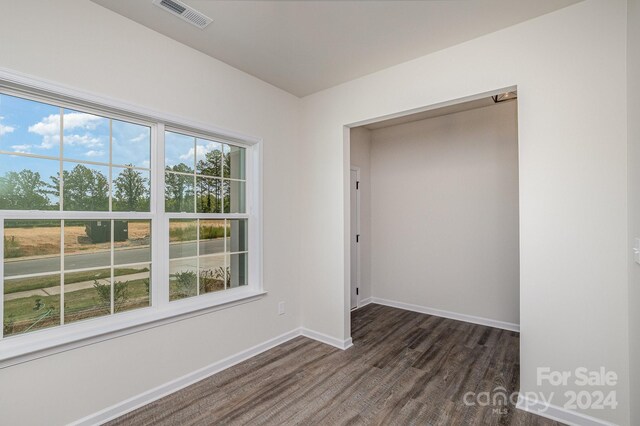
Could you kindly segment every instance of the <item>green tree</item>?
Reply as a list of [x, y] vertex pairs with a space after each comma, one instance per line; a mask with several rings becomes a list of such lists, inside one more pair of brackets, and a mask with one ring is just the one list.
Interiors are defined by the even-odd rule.
[[[177, 212], [184, 211], [193, 212], [193, 176], [184, 175], [173, 173], [165, 173], [165, 187], [166, 211], [173, 212]], [[186, 164], [181, 163], [171, 167], [167, 166], [166, 170], [170, 172], [187, 173], [194, 173]]]
[[[83, 211], [104, 211], [108, 210], [109, 202], [109, 190], [108, 179], [101, 172], [89, 168], [78, 163], [71, 171], [64, 170], [63, 175], [63, 194], [64, 210]], [[59, 178], [51, 177], [55, 184]]]
[[9, 172], [0, 178], [0, 209], [12, 209], [47, 210], [56, 208], [57, 204], [52, 203], [47, 195], [56, 193], [50, 190], [51, 186], [42, 180], [39, 173], [26, 169], [19, 172]]
[[[198, 191], [198, 195], [197, 199], [199, 212], [221, 212], [222, 179], [201, 178], [196, 181]], [[206, 153], [205, 158], [197, 162], [197, 170], [199, 174], [204, 176], [218, 178], [222, 178], [223, 164], [225, 159], [221, 150], [216, 149]]]
[[149, 211], [149, 202], [148, 179], [144, 178], [141, 173], [133, 169], [127, 168], [114, 180], [115, 191], [114, 198], [114, 210], [123, 211]]

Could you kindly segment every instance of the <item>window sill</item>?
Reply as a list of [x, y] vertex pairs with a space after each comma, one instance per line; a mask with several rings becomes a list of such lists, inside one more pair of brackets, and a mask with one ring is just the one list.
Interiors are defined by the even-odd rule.
[[160, 307], [151, 307], [130, 312], [122, 313], [112, 316], [85, 321], [45, 330], [37, 331], [31, 334], [5, 338], [0, 343], [0, 369], [58, 353], [81, 347], [193, 317], [206, 314], [261, 299], [268, 292], [249, 288], [228, 289], [224, 293], [201, 297], [196, 297], [176, 301]]

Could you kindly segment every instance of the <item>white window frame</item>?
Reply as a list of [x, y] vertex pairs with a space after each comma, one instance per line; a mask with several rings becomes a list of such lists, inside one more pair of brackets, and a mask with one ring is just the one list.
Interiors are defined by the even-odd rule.
[[[262, 139], [223, 129], [177, 116], [156, 111], [110, 98], [89, 93], [58, 84], [0, 68], [0, 92], [110, 118], [151, 126], [151, 191], [150, 212], [128, 212], [0, 211], [0, 220], [11, 219], [66, 219], [148, 219], [152, 220], [151, 271], [151, 306], [139, 309], [30, 332], [0, 339], [0, 368], [59, 352], [128, 334], [167, 323], [260, 299], [265, 295], [262, 280]], [[246, 148], [246, 213], [164, 213], [164, 139], [165, 129]], [[248, 285], [169, 302], [169, 218], [230, 219], [248, 219]], [[3, 288], [4, 266], [4, 245], [0, 249], [0, 294], [4, 294]], [[3, 300], [0, 304], [0, 317], [4, 322]], [[0, 238], [4, 239], [4, 226], [0, 226]]]

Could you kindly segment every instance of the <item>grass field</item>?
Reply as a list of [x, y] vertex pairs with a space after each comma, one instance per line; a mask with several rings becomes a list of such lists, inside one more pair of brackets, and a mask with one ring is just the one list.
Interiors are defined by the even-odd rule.
[[[52, 275], [14, 279], [5, 278], [4, 285], [4, 293], [9, 294], [23, 291], [55, 287], [60, 285], [60, 274], [52, 274]], [[75, 272], [65, 273], [65, 284], [69, 284], [99, 279], [110, 278], [110, 270], [100, 269], [91, 271]], [[140, 272], [148, 272], [148, 268], [137, 269], [131, 268], [114, 268], [114, 276], [119, 276], [128, 275]]]
[[[30, 330], [40, 329], [60, 324], [60, 295], [52, 296], [33, 296], [6, 301], [4, 305], [4, 322], [5, 336], [21, 333], [31, 326], [35, 321], [46, 313], [51, 313]], [[92, 287], [86, 289], [65, 293], [65, 323], [75, 322], [84, 319], [106, 315], [110, 314], [110, 307], [103, 304], [96, 289]], [[116, 311], [121, 312], [149, 305], [148, 280], [144, 279], [138, 279], [127, 283], [128, 299], [122, 303], [116, 306]]]

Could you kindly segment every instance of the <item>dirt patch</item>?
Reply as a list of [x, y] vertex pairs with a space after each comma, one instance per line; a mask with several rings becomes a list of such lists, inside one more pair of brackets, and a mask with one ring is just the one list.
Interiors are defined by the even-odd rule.
[[[19, 257], [52, 255], [60, 253], [60, 227], [39, 227], [35, 228], [5, 228], [5, 247], [10, 247], [13, 255], [9, 257]], [[109, 243], [94, 244], [88, 236], [84, 226], [64, 226], [64, 245], [66, 253], [91, 250], [107, 250], [111, 247]], [[114, 243], [117, 248], [149, 245], [150, 239], [150, 222], [128, 222], [128, 240]]]

